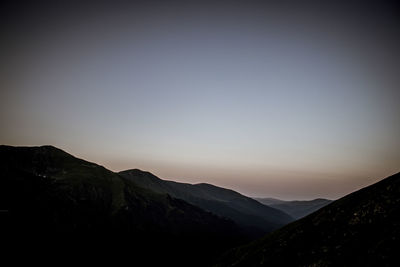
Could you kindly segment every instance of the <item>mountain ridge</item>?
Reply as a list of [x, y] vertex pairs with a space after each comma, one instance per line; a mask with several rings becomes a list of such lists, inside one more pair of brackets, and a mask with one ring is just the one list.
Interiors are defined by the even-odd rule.
[[311, 200], [294, 200], [288, 201], [272, 198], [253, 198], [262, 203], [266, 205], [283, 211], [290, 215], [295, 219], [299, 219], [310, 214], [327, 205], [333, 201], [331, 200], [322, 198], [318, 198]]
[[162, 179], [149, 172], [144, 172], [138, 169], [133, 169], [119, 172], [120, 175], [132, 181], [138, 185], [155, 191], [161, 193], [165, 193], [184, 200], [192, 204], [219, 215], [230, 219], [252, 231], [257, 235], [271, 231], [293, 220], [289, 215], [277, 209], [266, 206], [251, 198], [245, 196], [233, 190], [219, 187], [211, 184], [203, 183], [194, 184], [182, 183]]
[[249, 237], [233, 221], [217, 216], [185, 201], [165, 194], [160, 194], [140, 187], [117, 174], [97, 164], [77, 158], [53, 146], [29, 147], [15, 147], [2, 145], [0, 149], [0, 205], [1, 215], [8, 224], [9, 241], [19, 241], [19, 247], [26, 246], [24, 253], [40, 250], [36, 252], [50, 251], [56, 255], [71, 250], [70, 242], [78, 252], [86, 251], [104, 255], [117, 254], [124, 258], [134, 253], [136, 258], [142, 258], [150, 263], [156, 263], [160, 258], [150, 256], [155, 253], [167, 263], [178, 266], [183, 265], [193, 257], [198, 258], [194, 265], [201, 266], [209, 264], [210, 260], [233, 245], [249, 241]]

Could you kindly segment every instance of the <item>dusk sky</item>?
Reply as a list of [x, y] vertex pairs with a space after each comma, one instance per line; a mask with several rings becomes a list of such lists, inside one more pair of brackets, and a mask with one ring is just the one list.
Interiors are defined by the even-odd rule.
[[39, 4], [3, 6], [2, 27], [0, 98], [0, 143], [19, 146], [54, 145], [76, 156], [102, 165], [114, 171], [136, 168], [149, 171], [164, 179], [193, 183], [205, 182], [233, 189], [250, 196], [290, 199], [337, 198], [400, 171], [400, 37], [399, 8], [384, 1], [360, 5], [269, 4], [258, 2], [206, 2], [202, 4], [161, 1], [144, 4], [51, 5]]

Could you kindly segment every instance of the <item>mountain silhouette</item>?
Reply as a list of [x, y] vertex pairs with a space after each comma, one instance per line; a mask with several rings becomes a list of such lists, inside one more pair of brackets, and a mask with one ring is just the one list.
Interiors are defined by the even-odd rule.
[[308, 216], [292, 223], [272, 233], [261, 239], [247, 245], [232, 250], [221, 258], [217, 266], [398, 266], [398, 249], [400, 245], [400, 172], [370, 186], [353, 193], [333, 202], [327, 206]]
[[182, 199], [205, 210], [230, 219], [242, 226], [255, 235], [262, 235], [284, 225], [294, 220], [289, 215], [277, 209], [266, 206], [253, 199], [231, 190], [204, 183], [196, 184], [189, 184], [163, 180], [148, 172], [143, 171], [136, 169], [119, 172], [119, 174], [127, 179], [144, 188], [160, 193], [168, 194], [176, 198]]
[[[10, 241], [18, 242], [18, 251], [35, 251], [39, 254], [44, 252], [62, 253], [73, 249], [87, 256], [90, 251], [95, 252], [97, 258], [101, 255], [119, 255], [118, 258], [127, 257], [144, 258], [148, 264], [162, 259], [163, 264], [186, 265], [189, 259], [197, 259], [189, 265], [203, 266], [226, 249], [249, 240], [235, 223], [227, 219], [222, 218], [184, 201], [165, 194], [160, 194], [143, 188], [117, 174], [99, 165], [80, 159], [52, 146], [30, 147], [22, 147], [0, 146], [0, 201], [1, 217], [8, 222]], [[71, 257], [73, 253], [69, 253], [61, 257]]]
[[261, 203], [266, 205], [283, 211], [288, 214], [296, 220], [301, 218], [316, 211], [332, 202], [332, 200], [324, 199], [320, 198], [312, 200], [301, 201], [297, 200], [291, 201], [286, 201], [278, 199], [270, 198], [253, 198]]

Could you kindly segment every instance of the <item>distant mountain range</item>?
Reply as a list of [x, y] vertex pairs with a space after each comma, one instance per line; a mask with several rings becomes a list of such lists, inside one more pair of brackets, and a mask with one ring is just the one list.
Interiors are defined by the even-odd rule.
[[398, 255], [400, 244], [400, 172], [370, 186], [353, 193], [333, 202], [327, 206], [304, 218], [285, 226], [261, 239], [235, 249], [224, 255], [216, 266], [343, 266], [398, 266]]
[[121, 172], [118, 174], [139, 186], [159, 193], [168, 194], [176, 198], [182, 199], [205, 210], [209, 211], [220, 216], [231, 219], [249, 232], [258, 235], [274, 230], [294, 220], [287, 214], [277, 209], [269, 207], [239, 193], [231, 190], [204, 183], [200, 184], [189, 184], [163, 180], [148, 172], [146, 172], [136, 169]]
[[[400, 173], [332, 202], [323, 198], [310, 201], [284, 201], [273, 199], [258, 199], [264, 204], [231, 190], [207, 184], [188, 184], [163, 180], [150, 173], [135, 169], [116, 173], [96, 164], [80, 159], [52, 146], [30, 147], [0, 146], [0, 221], [4, 230], [2, 236], [3, 243], [7, 245], [3, 253], [16, 252], [19, 258], [33, 259], [27, 256], [40, 256], [40, 260], [51, 257], [64, 261], [69, 259], [75, 263], [85, 258], [88, 264], [104, 264], [106, 258], [113, 263], [153, 266], [163, 265], [180, 266], [208, 266], [213, 263], [222, 266], [398, 266], [397, 253], [400, 246]], [[254, 237], [276, 230], [255, 241]], [[291, 223], [294, 218], [304, 217]]]
[[333, 200], [324, 199], [320, 198], [312, 200], [304, 201], [297, 201], [299, 200], [291, 201], [287, 201], [271, 198], [253, 198], [256, 200], [266, 205], [283, 211], [288, 214], [296, 220], [301, 218], [316, 211], [321, 208], [331, 203]]

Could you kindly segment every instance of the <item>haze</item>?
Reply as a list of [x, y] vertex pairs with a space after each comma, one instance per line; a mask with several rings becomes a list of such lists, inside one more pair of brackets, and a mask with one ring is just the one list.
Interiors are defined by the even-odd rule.
[[76, 156], [88, 159], [115, 171], [134, 168], [150, 171], [162, 178], [191, 183], [205, 182], [234, 189], [246, 195], [287, 199], [337, 198], [399, 171], [400, 161], [400, 94], [398, 89], [400, 73], [398, 8], [382, 4], [360, 6], [314, 5], [304, 6], [261, 4], [210, 4], [171, 3], [83, 6], [31, 6], [6, 8], [3, 54], [0, 66], [2, 73], [0, 98], [1, 116], [0, 143], [12, 145], [54, 145]]

